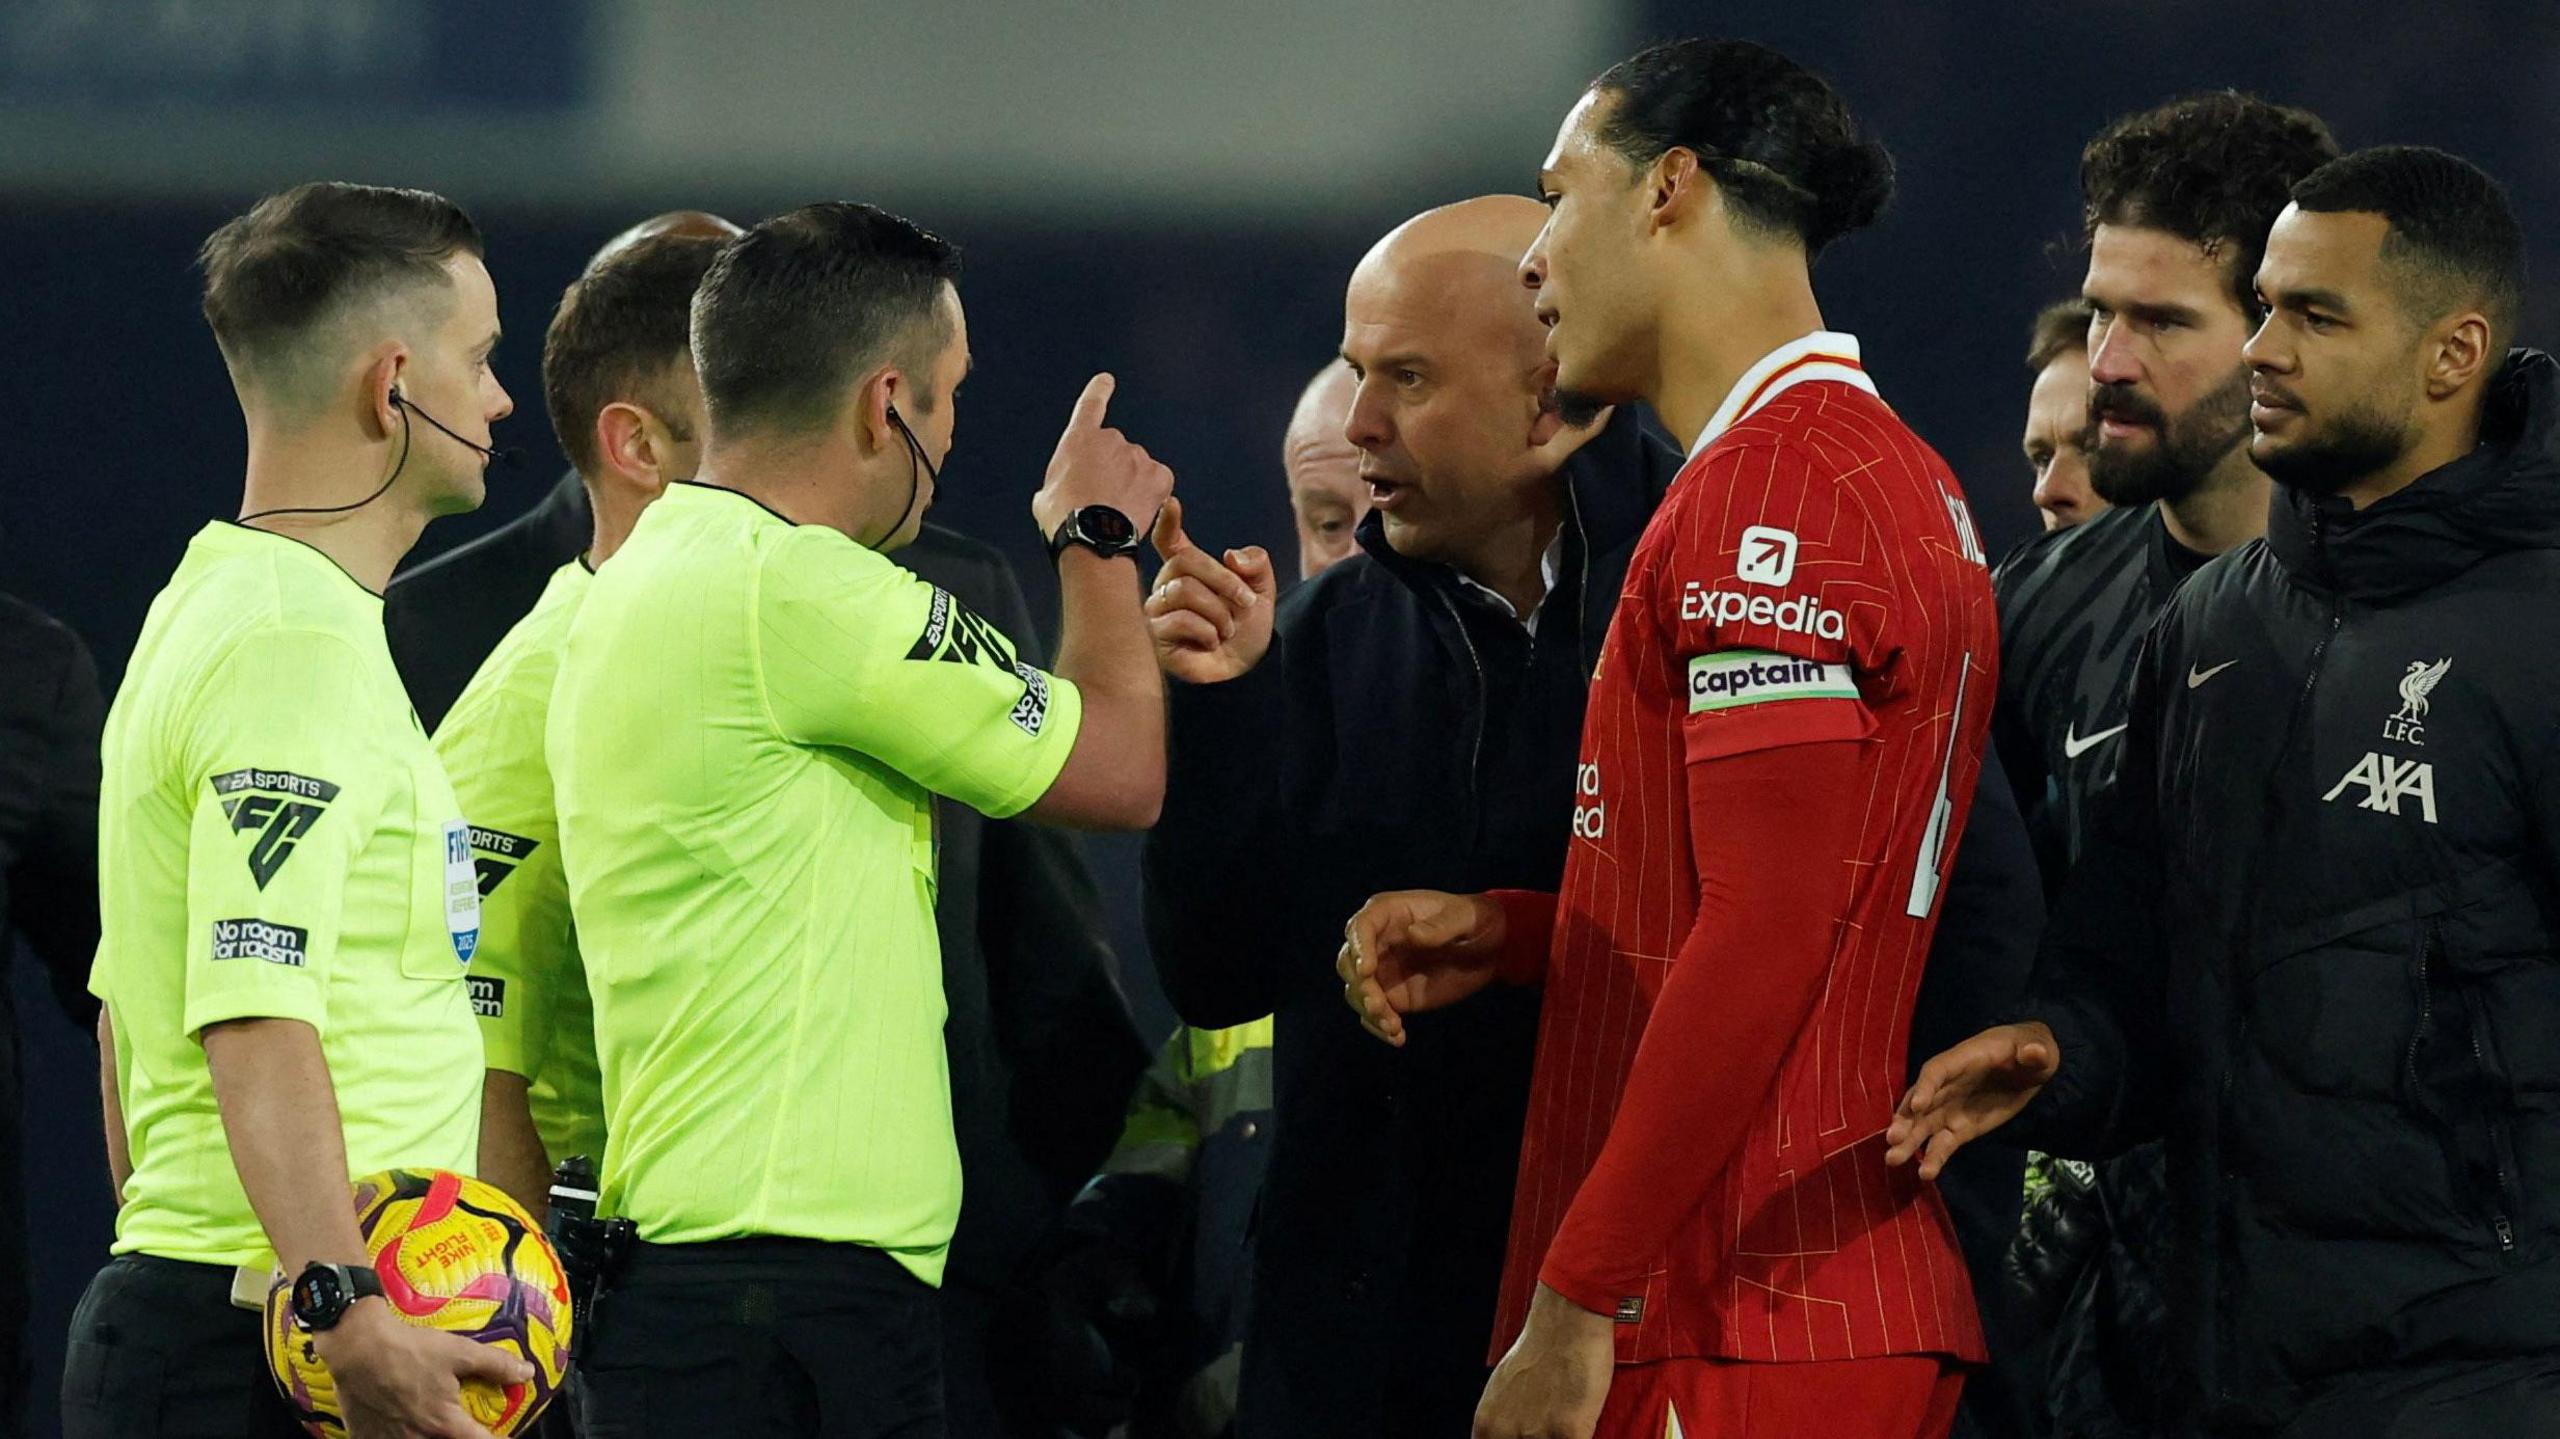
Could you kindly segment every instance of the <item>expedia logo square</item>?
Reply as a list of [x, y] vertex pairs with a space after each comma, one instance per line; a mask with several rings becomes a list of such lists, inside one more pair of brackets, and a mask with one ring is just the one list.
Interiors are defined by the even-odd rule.
[[307, 930], [301, 927], [276, 924], [256, 918], [215, 919], [212, 924], [212, 960], [254, 959], [302, 969], [306, 964]]
[[504, 1012], [505, 980], [496, 976], [466, 976], [467, 992], [474, 1015], [481, 1018], [501, 1018]]
[[234, 833], [256, 833], [246, 861], [256, 884], [263, 891], [341, 790], [336, 783], [290, 772], [252, 767], [214, 775], [210, 782]]
[[1742, 533], [1735, 575], [1743, 582], [1780, 588], [1791, 582], [1799, 547], [1798, 537], [1792, 531], [1768, 526], [1751, 526]]

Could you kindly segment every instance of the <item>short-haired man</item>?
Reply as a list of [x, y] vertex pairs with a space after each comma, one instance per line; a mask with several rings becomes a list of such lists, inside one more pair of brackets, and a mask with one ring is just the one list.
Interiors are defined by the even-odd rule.
[[2086, 301], [2075, 297], [2049, 304], [2034, 320], [2025, 361], [2032, 383], [2022, 448], [2034, 478], [2032, 497], [2046, 531], [2063, 530], [2092, 518], [2109, 507], [2089, 484], [2088, 458], [2092, 425], [2088, 403], [2089, 380], [2087, 350], [2090, 311]]
[[1273, 1014], [1274, 1132], [1257, 1223], [1238, 1424], [1244, 1439], [1462, 1434], [1483, 1386], [1536, 1022], [1536, 995], [1519, 990], [1434, 1020], [1403, 1053], [1372, 1044], [1341, 1005], [1328, 965], [1345, 915], [1382, 884], [1553, 886], [1562, 869], [1583, 694], [1632, 546], [1677, 461], [1625, 411], [1601, 425], [1569, 425], [1554, 409], [1540, 329], [1514, 268], [1544, 217], [1527, 197], [1494, 195], [1428, 211], [1391, 230], [1358, 262], [1345, 292], [1342, 350], [1356, 390], [1337, 420], [1378, 503], [1358, 529], [1360, 551], [1274, 603], [1271, 565], [1258, 546], [1215, 557], [1188, 542], [1171, 511], [1158, 540], [1168, 560], [1148, 605], [1172, 692], [1173, 763], [1165, 814], [1146, 846], [1149, 931], [1161, 980], [1186, 1022], [1212, 1029]]
[[1345, 437], [1345, 423], [1360, 382], [1347, 363], [1338, 358], [1328, 362], [1310, 381], [1295, 406], [1284, 438], [1283, 459], [1297, 539], [1299, 580], [1310, 580], [1328, 567], [1358, 552], [1357, 529], [1369, 510], [1369, 491], [1360, 474], [1362, 450]]
[[[956, 1436], [994, 1432], [1003, 1360], [987, 1355], [997, 1303], [1020, 1263], [1108, 1150], [1146, 1053], [1116, 976], [1093, 881], [1071, 833], [1022, 820], [995, 822], [945, 799], [936, 804], [938, 849], [935, 911], [949, 1013], [944, 1030], [955, 1127], [969, 1186], [943, 1286], [948, 1417]], [[602, 541], [606, 517], [575, 468], [540, 503], [500, 529], [400, 574], [386, 596], [386, 631], [412, 698], [442, 742], [451, 742], [443, 717], [473, 674], [557, 577]], [[559, 385], [546, 384], [556, 431], [584, 430], [613, 406], [618, 372], [641, 386], [617, 397], [653, 418], [669, 438], [653, 477], [605, 478], [622, 491], [614, 532], [626, 534], [640, 498], [666, 481], [692, 478], [703, 420], [699, 383], [691, 377], [685, 297], [665, 296], [673, 315], [648, 325], [592, 324], [606, 313], [656, 308], [624, 280], [562, 339]], [[930, 522], [893, 559], [997, 626], [1035, 668], [1045, 663], [1018, 580], [1000, 551]], [[533, 1164], [597, 1141], [600, 1109], [577, 1137], [554, 1109], [546, 1155], [537, 1157], [519, 1105], [506, 1105], [508, 1124], [484, 1115], [485, 1160], [534, 1183]], [[739, 227], [703, 211], [668, 211], [613, 236], [585, 266], [589, 276], [617, 267], [621, 256], [654, 241], [728, 240]], [[546, 885], [503, 875], [517, 860], [497, 851], [481, 855], [491, 934], [483, 940], [482, 976], [503, 979], [508, 960], [496, 938]], [[594, 1072], [591, 1030], [578, 1059], [554, 1049], [584, 1021], [540, 1026], [549, 1042], [519, 1057], [538, 1068]], [[483, 1022], [494, 1030], [531, 1022], [527, 998], [482, 985], [484, 1006], [505, 1011]], [[517, 1053], [510, 1038], [491, 1034], [492, 1062]], [[560, 995], [571, 1009], [583, 1003], [581, 987]], [[681, 380], [659, 366], [682, 363]], [[501, 1090], [520, 1082], [500, 1071]]]
[[960, 1202], [933, 911], [936, 793], [997, 815], [1133, 829], [1153, 822], [1163, 794], [1163, 702], [1129, 555], [1171, 490], [1171, 474], [1103, 423], [1112, 381], [1098, 375], [1078, 402], [1033, 509], [1057, 556], [1066, 623], [1057, 676], [1025, 664], [994, 626], [880, 555], [912, 539], [950, 450], [969, 349], [951, 245], [874, 207], [830, 202], [767, 219], [725, 247], [696, 294], [690, 336], [707, 412], [700, 476], [653, 502], [579, 607], [553, 696], [547, 739], [575, 925], [589, 974], [609, 1131], [603, 1207], [636, 1223], [642, 1244], [597, 1311], [584, 1418], [627, 1436], [745, 1431], [836, 1436], [936, 1432], [944, 1409], [936, 1293]]
[[121, 1200], [115, 1252], [75, 1314], [63, 1394], [66, 1432], [78, 1439], [299, 1433], [263, 1368], [258, 1313], [272, 1267], [293, 1278], [292, 1312], [331, 1369], [351, 1433], [485, 1436], [462, 1408], [457, 1379], [525, 1380], [531, 1370], [502, 1351], [401, 1323], [384, 1300], [356, 1222], [349, 1178], [394, 1166], [475, 1169], [482, 1049], [464, 987], [480, 921], [462, 813], [402, 691], [382, 637], [380, 591], [427, 521], [480, 503], [490, 426], [511, 407], [488, 362], [500, 334], [479, 231], [457, 206], [426, 192], [314, 183], [271, 196], [215, 232], [203, 248], [204, 308], [242, 403], [250, 438], [240, 521], [208, 523], [152, 606], [106, 725], [101, 799], [102, 936], [91, 985], [104, 1005], [109, 1149]]
[[[534, 608], [559, 566], [588, 551], [595, 534], [587, 484], [572, 461], [570, 467], [532, 507], [492, 531], [401, 568], [385, 596], [385, 628], [393, 659], [423, 723], [431, 734], [508, 630]], [[583, 271], [592, 272], [636, 245], [661, 237], [727, 239], [740, 232], [737, 225], [723, 217], [699, 210], [674, 210], [655, 215], [615, 234], [588, 259]]]
[[698, 463], [701, 402], [687, 345], [692, 295], [725, 240], [717, 236], [669, 234], [641, 241], [592, 266], [568, 287], [546, 331], [542, 387], [553, 428], [588, 492], [593, 538], [584, 553], [557, 567], [531, 611], [507, 632], [436, 729], [435, 743], [469, 822], [483, 910], [482, 937], [470, 986], [488, 1057], [478, 1171], [540, 1217], [547, 1211], [550, 1170], [568, 1155], [605, 1156], [604, 1108], [585, 976], [572, 926], [544, 738], [550, 695], [569, 627], [593, 574], [625, 541], [640, 513], [675, 479], [692, 477]]
[[1590, 691], [1561, 893], [1381, 894], [1352, 917], [1339, 961], [1347, 998], [1389, 1043], [1419, 1039], [1404, 1014], [1451, 1004], [1500, 980], [1544, 983], [1539, 1039], [1496, 1345], [1508, 1346], [1474, 1419], [1479, 1437], [1709, 1433], [1940, 1436], [1954, 1419], [1964, 1363], [1984, 1356], [1965, 1269], [1941, 1199], [1883, 1164], [1882, 1132], [1903, 1073], [1915, 995], [1980, 762], [1998, 643], [1981, 549], [1953, 476], [1877, 397], [1852, 338], [1826, 330], [1809, 274], [1815, 254], [1880, 213], [1892, 170], [1829, 85], [1784, 56], [1747, 42], [1693, 40], [1653, 47], [1603, 73], [1571, 110], [1538, 177], [1551, 215], [1520, 267], [1548, 324], [1559, 392], [1584, 403], [1645, 399], [1692, 457], [1637, 545]]
[[[2255, 535], [2264, 524], [2268, 485], [2248, 455], [2242, 344], [2256, 318], [2249, 280], [2291, 186], [2337, 153], [2325, 125], [2309, 113], [2236, 93], [2181, 98], [2113, 121], [2084, 148], [2081, 176], [2095, 386], [2082, 397], [2102, 415], [2089, 461], [2095, 488], [2119, 505], [2085, 524], [2029, 542], [1995, 571], [2005, 643], [1994, 740], [2033, 833], [2049, 896], [2059, 891], [2083, 849], [2094, 798], [2114, 772], [2138, 642], [2181, 582], [2212, 555]], [[2159, 1150], [2149, 1147], [2097, 1167], [2047, 1159], [2021, 1234], [2031, 1308], [2053, 1316], [2042, 1398], [2060, 1432], [2152, 1431], [2170, 1384], [2158, 1255], [2170, 1237]]]
[[2437, 151], [2393, 146], [2340, 158], [2303, 178], [2267, 240], [2253, 290], [2267, 317], [2244, 351], [2253, 372], [2250, 453], [2280, 487], [2266, 536], [2206, 565], [2172, 597], [2138, 661], [2119, 771], [2051, 933], [2026, 1022], [1991, 1030], [1929, 1061], [1895, 1125], [1896, 1154], [1931, 1170], [1949, 1151], [2012, 1119], [2035, 1143], [2091, 1157], [2164, 1136], [2177, 1237], [2169, 1255], [2180, 1354], [2169, 1424], [2229, 1435], [2522, 1437], [2547, 1434], [2560, 1407], [2560, 1203], [2549, 1180], [2560, 1127], [2544, 1097], [2560, 1088], [2549, 1035], [2560, 1028], [2551, 836], [2560, 818], [2560, 757], [2551, 740], [2556, 637], [2516, 608], [2560, 589], [2560, 367], [2542, 352], [2507, 349], [2523, 303], [2523, 237], [2498, 185], [2469, 164]]

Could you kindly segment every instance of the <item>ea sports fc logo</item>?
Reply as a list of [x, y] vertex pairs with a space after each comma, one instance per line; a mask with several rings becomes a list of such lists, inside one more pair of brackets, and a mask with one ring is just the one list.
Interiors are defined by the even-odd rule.
[[336, 783], [291, 772], [252, 767], [217, 774], [209, 781], [234, 832], [257, 834], [246, 858], [255, 885], [263, 890], [341, 790]]

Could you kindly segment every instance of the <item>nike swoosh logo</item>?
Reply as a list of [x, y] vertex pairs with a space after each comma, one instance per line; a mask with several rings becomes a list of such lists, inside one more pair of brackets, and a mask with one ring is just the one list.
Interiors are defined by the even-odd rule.
[[2235, 660], [2221, 663], [2209, 668], [2199, 670], [2191, 666], [2186, 682], [2190, 689], [2198, 688], [2219, 673], [2237, 663]]
[[2121, 724], [2085, 737], [2078, 737], [2072, 728], [2067, 727], [2063, 749], [2066, 759], [2076, 759], [2101, 743], [2123, 732], [2128, 728], [2128, 724]]

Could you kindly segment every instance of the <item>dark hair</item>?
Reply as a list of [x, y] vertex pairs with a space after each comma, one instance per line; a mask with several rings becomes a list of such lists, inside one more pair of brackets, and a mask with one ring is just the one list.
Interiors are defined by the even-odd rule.
[[1745, 41], [1694, 38], [1657, 44], [1611, 67], [1593, 82], [1590, 90], [1618, 97], [1598, 136], [1641, 169], [1676, 147], [1691, 150], [1718, 184], [1738, 222], [1766, 233], [1786, 235], [1800, 242], [1810, 258], [1839, 237], [1872, 223], [1893, 192], [1893, 160], [1881, 145], [1861, 140], [1845, 102], [1826, 80], [1774, 50]]
[[591, 473], [596, 463], [594, 424], [599, 411], [620, 399], [648, 404], [680, 439], [692, 439], [682, 416], [674, 413], [657, 388], [671, 365], [692, 363], [688, 348], [691, 303], [696, 289], [726, 242], [719, 237], [663, 235], [623, 249], [569, 284], [547, 330], [542, 359], [542, 381], [548, 414], [565, 455], [581, 473]]
[[235, 367], [268, 367], [314, 326], [350, 304], [407, 286], [448, 284], [442, 264], [457, 252], [485, 256], [483, 236], [468, 215], [452, 201], [427, 191], [314, 181], [268, 196], [215, 231], [201, 247], [197, 261], [205, 277], [202, 310], [226, 358]]
[[2029, 344], [2025, 359], [2029, 372], [2039, 374], [2065, 354], [2086, 351], [2092, 313], [2091, 307], [2085, 299], [2075, 296], [2053, 302], [2040, 311], [2032, 323]]
[[[831, 422], [844, 389], [860, 369], [888, 357], [895, 348], [948, 339], [939, 308], [942, 293], [960, 274], [957, 247], [910, 222], [869, 205], [826, 201], [767, 219], [726, 244], [704, 278], [692, 304], [691, 343], [710, 417], [716, 426], [804, 429]], [[929, 406], [937, 397], [919, 392], [916, 403]]]
[[2269, 229], [2289, 201], [2292, 185], [2340, 153], [2325, 123], [2312, 113], [2233, 90], [2184, 97], [2114, 121], [2083, 149], [2081, 161], [2084, 239], [2105, 223], [2163, 230], [2197, 245], [2227, 263], [2226, 281], [2236, 304], [2254, 313], [2254, 278]]
[[2414, 319], [2426, 324], [2467, 305], [2478, 304], [2491, 322], [2494, 344], [2512, 334], [2523, 305], [2526, 283], [2526, 258], [2521, 228], [2503, 185], [2470, 162], [2440, 150], [2413, 145], [2364, 149], [2322, 166], [2293, 187], [2292, 200], [2302, 211], [2320, 213], [2356, 212], [2379, 214], [2389, 226], [2380, 254], [2403, 279], [2402, 296]]

